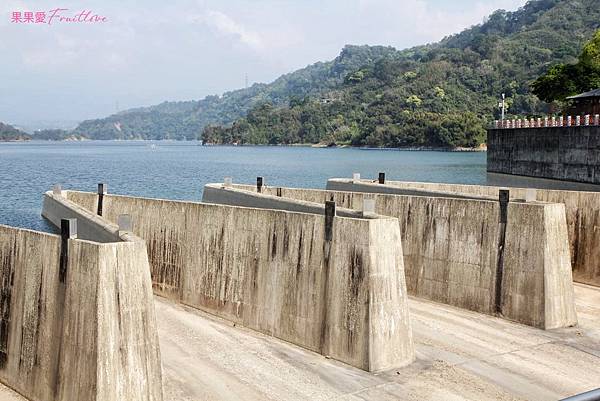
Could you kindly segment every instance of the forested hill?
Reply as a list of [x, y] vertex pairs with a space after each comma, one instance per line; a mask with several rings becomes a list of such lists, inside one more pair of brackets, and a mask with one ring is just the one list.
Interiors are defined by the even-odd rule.
[[20, 141], [27, 140], [31, 139], [29, 135], [18, 129], [10, 125], [0, 122], [0, 141]]
[[209, 96], [199, 101], [175, 102], [166, 102], [152, 107], [132, 109], [101, 119], [83, 121], [71, 135], [79, 135], [93, 139], [198, 139], [202, 129], [209, 124], [228, 124], [245, 115], [254, 106], [267, 102], [276, 106], [287, 106], [291, 98], [317, 97], [322, 93], [333, 90], [343, 83], [346, 75], [385, 56], [397, 52], [393, 47], [375, 46], [367, 47], [347, 46], [334, 61], [316, 63], [305, 68], [282, 76], [270, 84], [255, 84], [248, 88], [225, 93], [221, 96]]
[[434, 44], [399, 51], [390, 47], [372, 46], [346, 46], [334, 61], [318, 63], [281, 77], [270, 84], [256, 84], [249, 88], [206, 98], [200, 101], [169, 103], [123, 112], [104, 119], [85, 121], [71, 134], [97, 139], [195, 139], [201, 133], [206, 143], [347, 143], [372, 146], [475, 146], [485, 140], [485, 127], [497, 114], [498, 98], [503, 91], [507, 94], [510, 114], [537, 116], [547, 111], [548, 106], [531, 94], [530, 83], [554, 64], [575, 62], [583, 44], [600, 26], [600, 0], [535, 0], [514, 12], [496, 11], [483, 23]]

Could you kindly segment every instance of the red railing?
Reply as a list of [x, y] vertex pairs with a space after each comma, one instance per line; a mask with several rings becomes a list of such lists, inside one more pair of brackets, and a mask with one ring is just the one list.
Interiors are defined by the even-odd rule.
[[501, 121], [497, 120], [494, 123], [494, 128], [498, 129], [519, 128], [531, 128], [554, 127], [592, 126], [600, 126], [600, 114], [571, 117], [573, 116], [562, 117], [564, 116], [556, 117], [535, 118], [527, 119], [514, 119]]

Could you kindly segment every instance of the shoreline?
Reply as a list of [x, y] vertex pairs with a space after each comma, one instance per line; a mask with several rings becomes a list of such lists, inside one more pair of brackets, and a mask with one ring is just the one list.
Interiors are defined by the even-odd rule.
[[198, 146], [209, 147], [302, 147], [320, 149], [354, 149], [372, 151], [414, 151], [455, 152], [487, 152], [487, 147], [483, 146], [473, 148], [461, 147], [452, 148], [444, 147], [435, 147], [419, 146], [396, 148], [398, 147], [379, 147], [357, 146], [347, 145], [331, 146], [316, 144], [217, 144], [210, 144], [204, 145], [195, 140], [153, 139], [111, 139], [101, 140], [87, 139], [75, 140], [71, 139], [59, 140], [50, 140], [28, 139], [26, 140], [0, 140], [0, 143], [79, 143], [84, 142], [88, 143], [93, 142], [134, 142], [141, 143], [145, 142], [154, 143], [166, 142], [173, 143], [192, 143], [196, 142]]

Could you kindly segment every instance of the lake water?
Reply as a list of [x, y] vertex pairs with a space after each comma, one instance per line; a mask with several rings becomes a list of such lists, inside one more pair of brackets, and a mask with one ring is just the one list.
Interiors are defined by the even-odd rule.
[[324, 188], [329, 177], [352, 177], [352, 173], [359, 172], [363, 178], [368, 177], [376, 178], [379, 171], [386, 172], [386, 178], [396, 180], [480, 184], [486, 184], [486, 154], [478, 152], [422, 152], [386, 150], [365, 150], [349, 148], [267, 147], [204, 147], [188, 142], [54, 142], [0, 143], [0, 224], [48, 231], [53, 229], [40, 217], [43, 193], [59, 182], [65, 189], [96, 191], [98, 182], [107, 183], [109, 193], [186, 200], [201, 200], [203, 184], [223, 181], [224, 176], [231, 176], [236, 183], [256, 183], [256, 176], [264, 176], [267, 185], [278, 186]]

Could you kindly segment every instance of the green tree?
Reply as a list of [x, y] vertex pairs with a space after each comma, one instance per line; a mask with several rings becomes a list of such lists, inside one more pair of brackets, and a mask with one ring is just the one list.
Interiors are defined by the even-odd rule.
[[419, 97], [415, 95], [410, 95], [406, 100], [406, 102], [414, 108], [417, 108], [421, 106], [423, 102]]
[[532, 84], [533, 92], [542, 100], [549, 103], [556, 101], [565, 101], [567, 97], [583, 92], [598, 88], [600, 87], [600, 30], [598, 30], [590, 41], [585, 44], [576, 64], [560, 64], [552, 66], [547, 73], [541, 76]]

